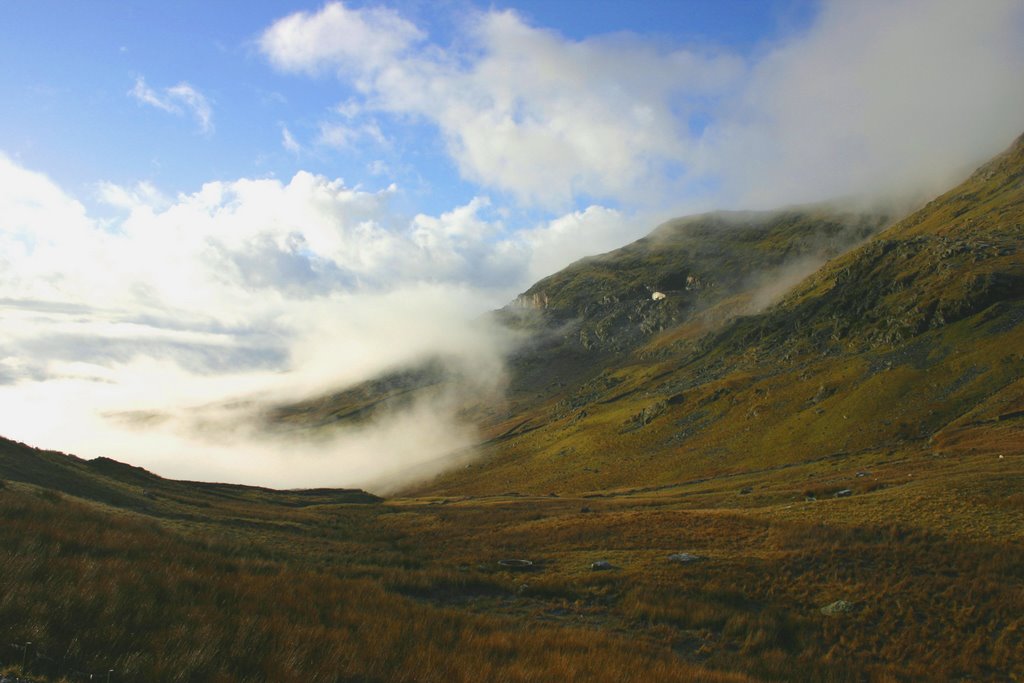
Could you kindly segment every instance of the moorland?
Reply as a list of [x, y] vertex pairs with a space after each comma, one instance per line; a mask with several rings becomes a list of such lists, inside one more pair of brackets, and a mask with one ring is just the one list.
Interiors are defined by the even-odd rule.
[[[822, 205], [761, 214], [713, 214], [669, 222], [636, 244], [577, 263], [535, 285], [495, 317], [530, 341], [508, 359], [508, 385], [500, 401], [464, 409], [479, 427], [480, 444], [445, 469], [381, 497], [348, 488], [295, 491], [176, 481], [103, 458], [89, 461], [4, 440], [0, 447], [0, 666], [38, 680], [208, 681], [771, 681], [1024, 681], [1024, 137], [950, 191], [904, 215]], [[458, 381], [433, 360], [366, 384], [278, 408], [268, 429], [335, 430]]]

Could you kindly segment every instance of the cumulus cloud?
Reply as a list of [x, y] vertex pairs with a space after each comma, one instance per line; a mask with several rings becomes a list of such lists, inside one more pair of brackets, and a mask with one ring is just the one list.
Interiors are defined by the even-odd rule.
[[[259, 41], [266, 58], [280, 70], [303, 73], [333, 72], [360, 93], [359, 107], [402, 116], [416, 115], [436, 125], [464, 178], [512, 195], [525, 204], [557, 207], [588, 199], [667, 206], [683, 198], [731, 207], [788, 203], [851, 194], [938, 190], [1020, 133], [1019, 112], [1024, 101], [1024, 9], [1017, 0], [968, 4], [955, 0], [870, 0], [857, 3], [823, 0], [810, 27], [744, 57], [721, 50], [658, 46], [639, 35], [616, 35], [574, 40], [529, 24], [514, 12], [490, 10], [466, 18], [463, 39], [456, 47], [431, 43], [422, 31], [389, 9], [352, 9], [334, 1], [315, 13], [297, 13], [272, 24]], [[354, 49], [365, 42], [380, 44], [375, 50]]]
[[162, 93], [157, 92], [147, 85], [143, 77], [138, 77], [134, 86], [128, 93], [139, 102], [172, 114], [181, 115], [187, 112], [191, 114], [204, 134], [211, 134], [214, 129], [212, 111], [209, 101], [205, 96], [192, 86], [185, 82], [163, 89]]
[[[567, 41], [557, 34], [528, 26], [514, 12], [487, 12], [474, 18], [467, 29], [472, 51], [468, 55], [453, 54], [422, 42], [423, 34], [388, 11], [389, 22], [379, 20], [379, 10], [355, 10], [333, 2], [316, 14], [298, 13], [278, 21], [263, 34], [260, 45], [272, 64], [286, 71], [316, 73], [330, 69], [356, 84], [366, 98], [366, 106], [388, 112], [421, 115], [437, 124], [464, 176], [532, 202], [554, 207], [566, 204], [575, 194], [604, 195], [642, 192], [664, 172], [666, 163], [686, 152], [674, 111], [696, 108], [698, 100], [738, 77], [741, 64], [736, 57], [688, 50], [662, 51], [635, 37], [602, 38], [578, 42]], [[366, 53], [331, 46], [344, 45], [350, 32], [362, 37], [369, 29], [386, 49]]]
[[[0, 155], [0, 412], [0, 435], [85, 456], [106, 455], [153, 468], [165, 475], [277, 485], [336, 485], [382, 481], [412, 467], [437, 468], [447, 462], [444, 455], [471, 445], [474, 433], [457, 417], [466, 400], [490, 399], [500, 386], [502, 359], [511, 341], [479, 321], [480, 314], [509, 300], [536, 271], [538, 258], [550, 266], [586, 249], [585, 230], [616, 218], [596, 208], [520, 233], [509, 233], [485, 196], [437, 215], [404, 216], [393, 207], [394, 185], [373, 191], [349, 188], [342, 181], [299, 171], [290, 180], [244, 179], [208, 183], [193, 193], [169, 197], [150, 184], [99, 184], [96, 196], [119, 215], [100, 221], [49, 179]], [[284, 435], [270, 438], [259, 427], [262, 412], [271, 404], [297, 400], [341, 387], [426, 357], [440, 357], [472, 381], [371, 423], [313, 442]], [[142, 422], [121, 419], [126, 415], [151, 416]], [[564, 246], [579, 238], [575, 251]]]
[[278, 21], [260, 38], [260, 47], [278, 68], [289, 71], [299, 71], [314, 74], [326, 69], [353, 66], [357, 68], [386, 66], [413, 44], [423, 38], [423, 33], [414, 25], [401, 17], [394, 11], [386, 8], [350, 9], [339, 3], [329, 3], [316, 13], [298, 12]]

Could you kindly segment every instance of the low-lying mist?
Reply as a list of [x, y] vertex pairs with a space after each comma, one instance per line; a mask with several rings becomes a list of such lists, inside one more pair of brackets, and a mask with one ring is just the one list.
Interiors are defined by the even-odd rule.
[[[0, 404], [6, 437], [88, 458], [104, 456], [141, 466], [166, 477], [284, 487], [362, 486], [384, 494], [416, 478], [428, 477], [450, 466], [449, 453], [465, 459], [478, 438], [473, 426], [459, 415], [467, 406], [500, 399], [504, 374], [503, 359], [514, 340], [474, 311], [480, 304], [470, 293], [443, 287], [411, 288], [382, 295], [338, 298], [292, 311], [291, 331], [297, 335], [284, 347], [285, 367], [187, 368], [191, 357], [204, 352], [179, 340], [141, 343], [144, 329], [159, 339], [162, 331], [139, 324], [133, 329], [135, 348], [122, 363], [103, 360], [46, 363], [35, 376], [24, 375], [0, 387]], [[274, 421], [273, 415], [284, 407], [309, 401], [390, 372], [420, 366], [426, 358], [439, 373], [437, 382], [409, 393], [408, 399], [372, 410], [362, 419], [321, 424]], [[87, 324], [93, 334], [105, 332], [93, 315], [87, 322], [61, 313], [50, 313], [42, 328], [52, 330], [58, 317], [68, 330]]]

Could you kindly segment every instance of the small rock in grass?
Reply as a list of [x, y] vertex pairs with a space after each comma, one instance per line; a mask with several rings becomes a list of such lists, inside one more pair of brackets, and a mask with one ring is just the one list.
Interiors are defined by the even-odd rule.
[[668, 557], [669, 561], [680, 563], [691, 563], [703, 559], [702, 557], [688, 553], [682, 552], [684, 553], [677, 553], [673, 554]]
[[835, 497], [838, 498], [847, 497], [852, 496], [852, 489], [844, 489], [835, 493]]
[[522, 559], [503, 559], [498, 561], [498, 564], [504, 568], [516, 570], [530, 570], [533, 566], [533, 561]]
[[591, 570], [596, 571], [605, 571], [613, 569], [613, 565], [609, 561], [603, 560], [593, 562], [590, 566]]
[[823, 615], [833, 616], [852, 612], [854, 608], [853, 603], [843, 600], [838, 600], [819, 609]]

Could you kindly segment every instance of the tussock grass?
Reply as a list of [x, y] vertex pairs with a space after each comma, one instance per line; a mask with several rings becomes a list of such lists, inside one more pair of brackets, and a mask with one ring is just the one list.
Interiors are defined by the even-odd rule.
[[[1024, 674], [1024, 553], [1019, 538], [1000, 533], [1022, 519], [1015, 495], [1021, 482], [991, 459], [868, 454], [872, 479], [893, 481], [893, 486], [844, 498], [803, 503], [801, 490], [832, 474], [813, 469], [767, 473], [751, 496], [738, 496], [733, 485], [713, 480], [659, 491], [609, 494], [600, 498], [502, 497], [448, 501], [404, 499], [375, 506], [326, 506], [279, 512], [278, 524], [240, 524], [269, 518], [265, 501], [209, 512], [201, 521], [170, 520], [124, 511], [15, 482], [0, 490], [0, 639], [5, 643], [36, 642], [27, 668], [41, 678], [114, 669], [118, 680], [409, 680], [589, 680], [826, 681], [1003, 680]], [[496, 562], [509, 556], [534, 560], [533, 571], [508, 570]], [[850, 613], [826, 617], [819, 608], [842, 598], [855, 606]], [[0, 662], [17, 669], [22, 650], [0, 648]], [[705, 559], [686, 565], [668, 562], [669, 555], [685, 550]], [[615, 569], [595, 573], [591, 561], [609, 559]], [[978, 527], [976, 522], [1002, 518], [1008, 526]]]
[[[181, 533], [151, 520], [115, 514], [103, 508], [17, 484], [0, 493], [0, 548], [4, 569], [0, 576], [0, 636], [8, 643], [32, 642], [28, 670], [34, 675], [56, 678], [77, 672], [116, 672], [116, 680], [246, 680], [473, 681], [485, 678], [510, 681], [594, 679], [744, 681], [747, 677], [706, 671], [647, 644], [637, 647], [621, 634], [595, 634], [554, 624], [528, 628], [510, 615], [489, 615], [438, 604], [445, 597], [513, 596], [500, 577], [441, 570], [420, 572], [386, 562], [369, 562], [356, 571], [319, 566], [301, 553], [267, 560], [263, 547], [274, 540], [252, 533], [250, 546], [195, 529]], [[17, 652], [7, 652], [6, 663], [18, 664]], [[386, 534], [376, 542], [386, 546], [396, 542]]]

